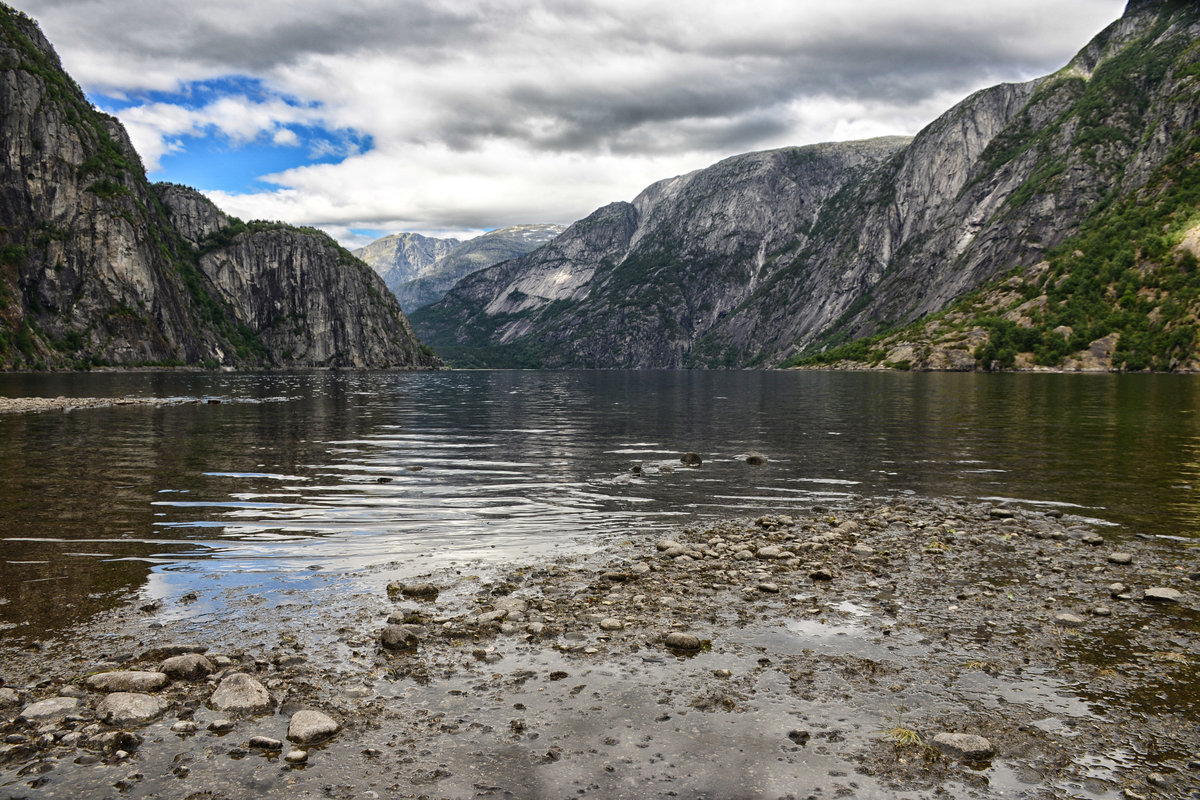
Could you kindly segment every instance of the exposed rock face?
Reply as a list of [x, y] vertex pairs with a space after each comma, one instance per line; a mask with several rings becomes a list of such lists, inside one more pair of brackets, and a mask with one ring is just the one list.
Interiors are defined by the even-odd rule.
[[5, 6], [0, 11], [0, 185], [0, 367], [184, 364], [244, 367], [307, 366], [419, 367], [436, 365], [436, 360], [421, 350], [403, 316], [376, 275], [321, 233], [276, 225], [246, 225], [226, 215], [193, 190], [174, 186], [151, 186], [122, 126], [114, 119], [95, 111], [63, 69], [34, 22]]
[[613, 203], [574, 225], [547, 247], [463, 279], [441, 302], [414, 313], [415, 328], [432, 344], [466, 346], [520, 354], [546, 366], [658, 367], [775, 365], [793, 354], [909, 321], [936, 310], [999, 273], [1036, 264], [1110, 198], [1135, 192], [1200, 120], [1194, 76], [1200, 13], [1194, 3], [1137, 2], [1056, 74], [1028, 83], [993, 87], [968, 97], [909, 141], [893, 139], [789, 149], [738, 156], [704, 170], [655, 184], [631, 203]]
[[439, 259], [445, 256], [462, 243], [457, 239], [451, 238], [441, 239], [406, 232], [386, 236], [354, 251], [354, 255], [372, 267], [385, 281], [390, 290], [403, 283], [420, 277]]
[[407, 313], [439, 300], [463, 277], [501, 262], [524, 255], [551, 241], [564, 230], [561, 226], [546, 224], [515, 226], [492, 231], [460, 244], [428, 266], [414, 279], [389, 286]]

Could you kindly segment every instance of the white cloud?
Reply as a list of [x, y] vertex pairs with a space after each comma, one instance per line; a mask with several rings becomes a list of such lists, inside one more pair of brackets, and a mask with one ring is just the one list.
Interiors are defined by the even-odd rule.
[[[194, 110], [154, 102], [119, 112], [148, 165], [156, 165], [187, 136], [218, 135], [235, 143], [261, 139], [289, 147], [300, 143], [291, 125], [357, 131], [374, 143], [364, 154], [338, 136], [304, 142], [314, 157], [345, 159], [268, 176], [276, 189], [250, 195], [212, 194], [231, 213], [323, 226], [349, 238], [349, 228], [468, 230], [525, 222], [569, 222], [610, 201], [630, 198], [648, 183], [751, 149], [916, 131], [967, 93], [997, 81], [1025, 79], [1058, 68], [1122, 9], [1124, 0], [932, 0], [918, 4], [879, 0], [764, 0], [748, 6], [713, 0], [361, 0], [331, 4], [297, 0], [185, 2], [180, 0], [30, 0], [23, 8], [41, 21], [68, 68], [90, 92], [178, 91], [190, 83], [234, 74], [262, 81], [266, 97], [229, 96]], [[301, 106], [277, 98], [302, 98]]]

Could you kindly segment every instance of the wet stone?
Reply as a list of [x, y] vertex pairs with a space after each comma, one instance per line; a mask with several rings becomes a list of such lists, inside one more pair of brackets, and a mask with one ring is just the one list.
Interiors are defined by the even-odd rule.
[[215, 671], [213, 663], [203, 655], [192, 653], [172, 657], [164, 660], [160, 666], [160, 671], [173, 678], [192, 681], [204, 679]]
[[166, 709], [166, 703], [161, 699], [149, 694], [130, 692], [115, 692], [108, 695], [96, 708], [97, 715], [108, 724], [117, 726], [140, 725], [148, 723], [162, 715]]
[[20, 717], [35, 725], [58, 721], [75, 712], [80, 702], [76, 698], [60, 697], [52, 697], [26, 706], [20, 713]]
[[291, 764], [303, 764], [307, 762], [308, 758], [308, 753], [303, 750], [296, 749], [288, 752], [284, 757], [285, 761]]
[[1184, 597], [1182, 593], [1177, 590], [1166, 587], [1152, 587], [1145, 590], [1144, 597], [1146, 601], [1166, 603], [1181, 603]]
[[942, 732], [933, 737], [932, 744], [935, 748], [952, 758], [965, 761], [982, 761], [991, 758], [996, 750], [989, 740], [981, 736], [971, 734]]
[[1120, 565], [1128, 565], [1132, 563], [1133, 559], [1132, 554], [1124, 552], [1112, 552], [1107, 557], [1107, 561], [1113, 564]]
[[672, 632], [665, 637], [664, 642], [668, 648], [680, 650], [699, 650], [702, 645], [701, 640], [694, 635], [680, 632]]
[[384, 627], [380, 635], [380, 644], [384, 649], [398, 651], [413, 650], [418, 646], [419, 640], [415, 634], [404, 626], [391, 624]]
[[90, 676], [86, 681], [89, 688], [98, 691], [111, 692], [142, 693], [160, 690], [167, 682], [167, 675], [161, 672], [135, 671], [112, 671]]
[[821, 568], [810, 573], [809, 577], [814, 581], [832, 581], [834, 577], [833, 573], [829, 569]]
[[681, 463], [686, 466], [696, 467], [701, 465], [703, 461], [702, 457], [697, 452], [688, 452], [683, 455], [680, 460]]
[[1105, 606], [1097, 606], [1091, 609], [1091, 614], [1098, 617], [1111, 617], [1112, 613], [1111, 609]]
[[250, 738], [247, 744], [248, 748], [255, 750], [261, 750], [271, 752], [278, 752], [282, 750], [284, 744], [279, 740], [264, 736], [255, 736]]
[[226, 733], [234, 730], [236, 724], [232, 721], [227, 719], [219, 719], [213, 721], [207, 726], [207, 730], [214, 733]]
[[1054, 622], [1060, 625], [1070, 627], [1077, 627], [1085, 624], [1085, 620], [1077, 615], [1068, 613], [1061, 613], [1054, 616]]
[[18, 693], [13, 689], [5, 687], [0, 689], [0, 709], [14, 707], [20, 704], [20, 699]]
[[273, 705], [273, 701], [265, 687], [253, 677], [244, 673], [235, 673], [224, 678], [210, 699], [210, 705], [217, 710], [235, 714], [253, 714], [268, 711]]
[[1115, 598], [1128, 593], [1130, 588], [1126, 584], [1118, 582], [1114, 582], [1108, 586], [1109, 595]]
[[599, 627], [603, 630], [608, 631], [618, 631], [623, 629], [624, 627], [623, 623], [619, 620], [614, 618], [605, 618], [599, 623]]
[[340, 725], [329, 716], [321, 712], [313, 710], [302, 710], [293, 715], [288, 726], [287, 739], [298, 744], [308, 744], [320, 741], [333, 735], [340, 730]]
[[172, 725], [171, 730], [173, 733], [182, 734], [187, 734], [194, 733], [198, 727], [194, 721], [188, 720], [180, 720]]

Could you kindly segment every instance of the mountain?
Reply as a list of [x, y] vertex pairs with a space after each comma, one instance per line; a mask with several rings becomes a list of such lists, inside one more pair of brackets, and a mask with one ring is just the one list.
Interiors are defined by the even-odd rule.
[[246, 223], [224, 214], [203, 196], [183, 186], [151, 185], [124, 129], [116, 119], [98, 112], [64, 71], [54, 51], [31, 18], [0, 5], [0, 204], [0, 367], [9, 369], [84, 368], [95, 366], [193, 365], [245, 368], [312, 367], [420, 368], [437, 366], [439, 360], [419, 344], [398, 304], [375, 273], [320, 231], [261, 222]]
[[414, 233], [405, 232], [386, 236], [352, 252], [384, 278], [385, 284], [394, 293], [397, 286], [424, 275], [433, 264], [461, 244], [460, 240], [452, 238], [445, 239], [429, 237]]
[[438, 301], [463, 277], [498, 263], [526, 254], [549, 242], [565, 230], [560, 226], [549, 224], [529, 224], [494, 230], [459, 244], [429, 265], [415, 278], [389, 286], [406, 312], [411, 313], [424, 306]]
[[[414, 313], [413, 324], [425, 340], [453, 359], [476, 364], [627, 367], [770, 366], [925, 318], [972, 291], [1053, 258], [1118, 206], [1126, 206], [1162, 177], [1164, 164], [1183, 164], [1196, 139], [1200, 104], [1200, 13], [1193, 2], [1136, 0], [1058, 73], [1026, 83], [1000, 85], [969, 96], [908, 141], [895, 139], [820, 145], [737, 156], [695, 173], [654, 184], [633, 201], [603, 207], [536, 252], [465, 278], [440, 302]], [[1154, 252], [1172, 253], [1184, 231], [1172, 229]], [[1084, 326], [1065, 341], [1090, 347], [1082, 338], [1101, 328]], [[1061, 262], [1054, 280], [1071, 284], [1069, 259]], [[1137, 252], [1125, 267], [1136, 270], [1146, 252]]]

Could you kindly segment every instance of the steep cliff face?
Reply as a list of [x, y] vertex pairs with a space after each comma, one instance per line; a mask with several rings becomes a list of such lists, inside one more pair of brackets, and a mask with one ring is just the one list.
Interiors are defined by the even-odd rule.
[[463, 277], [498, 263], [526, 254], [551, 241], [564, 230], [561, 226], [548, 224], [532, 224], [515, 226], [494, 230], [459, 244], [422, 270], [417, 278], [389, 286], [400, 301], [402, 307], [409, 313], [439, 300]]
[[386, 236], [352, 252], [384, 278], [385, 284], [394, 293], [399, 286], [425, 275], [434, 264], [461, 244], [460, 240], [453, 238], [436, 238], [408, 232]]
[[[198, 193], [178, 187], [152, 187], [120, 123], [96, 111], [62, 69], [53, 50], [31, 19], [0, 5], [0, 202], [0, 367], [17, 369], [184, 364], [243, 367], [332, 366], [415, 367], [436, 361], [421, 351], [398, 308], [375, 275], [322, 235], [273, 225], [269, 244], [259, 242], [260, 233], [223, 214]], [[303, 329], [288, 337], [277, 332], [285, 325]]]
[[[505, 349], [546, 365], [667, 367], [773, 365], [800, 351], [811, 351], [922, 317], [1002, 272], [1035, 264], [1107, 204], [1138, 190], [1173, 149], [1194, 135], [1200, 109], [1197, 99], [1198, 13], [1193, 2], [1139, 0], [1058, 73], [1026, 84], [997, 86], [968, 97], [909, 141], [849, 143], [744, 155], [649, 188], [624, 212], [584, 221], [607, 229], [588, 234], [602, 245], [590, 249], [571, 227], [552, 247], [465, 280], [441, 302], [414, 315], [416, 329], [435, 346]], [[567, 239], [579, 244], [568, 257], [555, 252]]]

